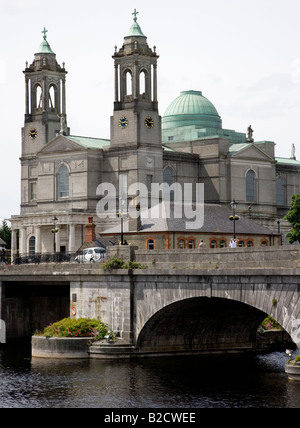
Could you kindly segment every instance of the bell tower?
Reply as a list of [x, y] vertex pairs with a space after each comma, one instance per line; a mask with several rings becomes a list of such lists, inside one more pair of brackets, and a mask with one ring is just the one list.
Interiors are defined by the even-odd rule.
[[43, 34], [43, 40], [37, 53], [35, 54], [33, 62], [29, 67], [27, 62], [26, 67], [23, 72], [25, 76], [25, 122], [22, 135], [22, 156], [33, 155], [43, 148], [49, 141], [59, 134], [69, 135], [69, 130], [67, 127], [66, 104], [66, 95], [65, 80], [67, 72], [63, 64], [61, 68], [56, 59], [56, 55], [52, 50], [47, 40], [47, 31], [44, 27]]
[[119, 52], [115, 46], [115, 52], [113, 56], [115, 69], [115, 89], [114, 114], [111, 120], [111, 146], [117, 146], [129, 145], [161, 147], [161, 118], [158, 113], [157, 88], [157, 61], [159, 57], [156, 52], [156, 48], [151, 49], [148, 45], [147, 38], [143, 33], [137, 21], [137, 13], [136, 9], [133, 13], [134, 21], [128, 35], [124, 39], [124, 43]]

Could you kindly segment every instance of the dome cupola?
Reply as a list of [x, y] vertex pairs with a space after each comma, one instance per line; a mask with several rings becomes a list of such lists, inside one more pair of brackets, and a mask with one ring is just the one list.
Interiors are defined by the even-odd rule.
[[211, 128], [222, 129], [222, 120], [213, 104], [208, 99], [204, 97], [200, 91], [189, 90], [181, 92], [180, 96], [175, 99], [169, 106], [166, 111], [162, 120], [163, 129], [170, 128], [177, 128], [185, 126], [194, 126], [197, 128]]

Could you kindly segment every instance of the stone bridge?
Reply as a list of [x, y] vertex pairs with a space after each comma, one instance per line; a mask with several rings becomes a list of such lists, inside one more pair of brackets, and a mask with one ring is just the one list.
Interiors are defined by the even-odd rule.
[[130, 247], [114, 247], [107, 249], [110, 255], [135, 260], [149, 266], [144, 270], [103, 270], [98, 266], [68, 264], [56, 265], [9, 266], [0, 268], [0, 282], [1, 290], [0, 319], [6, 327], [7, 339], [23, 336], [30, 336], [34, 331], [65, 316], [100, 318], [114, 331], [119, 331], [121, 338], [138, 352], [151, 354], [156, 353], [230, 351], [237, 351], [256, 347], [256, 331], [262, 320], [269, 314], [279, 322], [300, 349], [300, 246], [288, 246], [279, 248], [137, 251]]

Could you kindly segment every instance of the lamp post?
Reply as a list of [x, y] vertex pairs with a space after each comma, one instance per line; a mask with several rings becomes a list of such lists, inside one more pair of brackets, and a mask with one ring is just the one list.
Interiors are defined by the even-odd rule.
[[120, 205], [120, 209], [119, 216], [121, 220], [121, 244], [123, 247], [124, 243], [124, 209], [126, 201], [126, 198], [123, 192], [120, 198], [119, 197]]
[[234, 200], [233, 200], [230, 205], [231, 205], [233, 215], [229, 218], [233, 221], [233, 229], [234, 241], [236, 238], [236, 226], [235, 222], [240, 218], [237, 216], [236, 215], [236, 211], [238, 203]]
[[58, 220], [56, 216], [54, 216], [53, 220], [54, 228], [52, 229], [53, 237], [53, 246], [54, 254], [56, 254], [56, 234], [58, 230], [56, 228], [56, 223]]

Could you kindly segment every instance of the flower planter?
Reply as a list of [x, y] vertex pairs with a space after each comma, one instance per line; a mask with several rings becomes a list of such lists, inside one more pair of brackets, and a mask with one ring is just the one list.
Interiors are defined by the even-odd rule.
[[288, 376], [288, 379], [292, 381], [300, 381], [300, 365], [299, 363], [295, 363], [294, 365], [294, 360], [291, 360], [290, 362], [285, 365], [285, 371]]
[[32, 357], [45, 358], [51, 358], [78, 359], [89, 358], [89, 344], [94, 338], [62, 338], [54, 337], [36, 336], [32, 336]]

